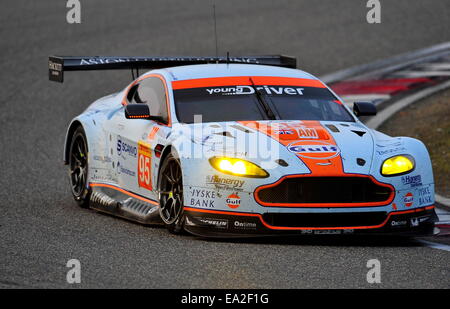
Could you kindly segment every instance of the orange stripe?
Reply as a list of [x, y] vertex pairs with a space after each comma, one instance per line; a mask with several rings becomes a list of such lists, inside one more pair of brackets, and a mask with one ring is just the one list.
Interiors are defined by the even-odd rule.
[[113, 185], [98, 183], [91, 183], [90, 186], [93, 187], [105, 187], [113, 189], [123, 193], [130, 196], [141, 200], [151, 204], [158, 205], [159, 205], [159, 203], [153, 200], [148, 199], [135, 194], [120, 188]]
[[[172, 87], [174, 90], [191, 88], [210, 87], [232, 86], [241, 85], [251, 85], [250, 76], [240, 76], [236, 77], [222, 77], [206, 78], [186, 80], [176, 81], [172, 81]], [[252, 76], [251, 78], [255, 85], [274, 85], [293, 86], [316, 87], [321, 88], [325, 88], [325, 85], [318, 80], [311, 79], [295, 78], [281, 77], [259, 76]]]
[[434, 208], [434, 206], [427, 206], [429, 207], [415, 209], [406, 211], [393, 212], [389, 213], [386, 219], [381, 224], [373, 226], [367, 226], [345, 227], [282, 227], [272, 226], [266, 223], [263, 219], [262, 214], [255, 214], [234, 212], [220, 211], [210, 210], [188, 207], [184, 207], [185, 210], [195, 212], [207, 213], [220, 214], [240, 216], [258, 217], [263, 225], [270, 229], [275, 230], [337, 230], [360, 229], [371, 229], [380, 228], [384, 226], [389, 220], [392, 216], [416, 212], [420, 212]]
[[[239, 121], [243, 125], [255, 129], [262, 133], [263, 133], [276, 140], [281, 144], [287, 147], [291, 142], [320, 142], [326, 140], [326, 143], [334, 146], [338, 146], [331, 135], [327, 133], [326, 129], [321, 125], [319, 121], [301, 121], [294, 123], [286, 122], [286, 129], [290, 129], [294, 131], [299, 126], [294, 126], [300, 124], [308, 129], [312, 129], [318, 132], [318, 138], [314, 139], [303, 138], [291, 139], [281, 139], [275, 128], [268, 124], [262, 123], [255, 121]], [[314, 159], [297, 156], [307, 165], [312, 175], [317, 176], [327, 176], [331, 175], [340, 176], [344, 176], [341, 157], [340, 154], [334, 158], [324, 159], [314, 158]], [[320, 164], [327, 164], [325, 165], [318, 165]]]

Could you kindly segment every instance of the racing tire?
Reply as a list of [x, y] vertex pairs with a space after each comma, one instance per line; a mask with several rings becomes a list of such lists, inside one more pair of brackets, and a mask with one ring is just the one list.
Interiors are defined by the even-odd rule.
[[159, 210], [161, 219], [169, 232], [175, 234], [179, 234], [183, 233], [184, 229], [185, 216], [184, 211], [183, 192], [182, 171], [180, 161], [171, 154], [169, 154], [162, 164], [158, 179], [159, 200], [160, 204]]
[[88, 149], [86, 136], [83, 127], [79, 126], [73, 133], [70, 145], [69, 156], [69, 178], [72, 194], [74, 199], [79, 206], [83, 208], [88, 208], [89, 206], [90, 194], [91, 192], [87, 184], [88, 170]]

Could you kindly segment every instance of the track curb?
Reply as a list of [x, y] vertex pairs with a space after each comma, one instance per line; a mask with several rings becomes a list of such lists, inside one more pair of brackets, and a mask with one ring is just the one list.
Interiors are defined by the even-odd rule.
[[349, 68], [341, 70], [321, 76], [320, 79], [327, 84], [331, 84], [359, 76], [379, 71], [386, 71], [398, 69], [411, 64], [428, 59], [438, 57], [440, 53], [450, 48], [450, 41], [432, 46], [400, 54], [395, 56], [365, 64], [353, 66]]

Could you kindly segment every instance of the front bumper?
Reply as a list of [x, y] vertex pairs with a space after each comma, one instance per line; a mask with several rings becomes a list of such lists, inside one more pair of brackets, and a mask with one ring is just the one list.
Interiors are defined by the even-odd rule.
[[288, 235], [387, 235], [420, 236], [433, 234], [434, 223], [438, 220], [433, 205], [409, 210], [380, 213], [376, 213], [378, 222], [372, 221], [368, 226], [366, 219], [359, 224], [353, 218], [362, 213], [347, 213], [349, 219], [352, 215], [352, 220], [347, 219], [333, 222], [328, 219], [341, 214], [331, 213], [326, 214], [328, 218], [326, 222], [301, 220], [296, 225], [296, 220], [280, 220], [268, 222], [269, 214], [263, 214], [213, 210], [190, 207], [185, 207], [185, 230], [192, 234], [205, 237], [242, 237]]

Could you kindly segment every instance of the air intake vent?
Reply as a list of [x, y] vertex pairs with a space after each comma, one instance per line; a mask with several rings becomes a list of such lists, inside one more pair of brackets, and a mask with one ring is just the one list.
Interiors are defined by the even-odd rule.
[[393, 188], [389, 185], [374, 182], [370, 177], [308, 177], [289, 177], [274, 185], [265, 186], [258, 188], [256, 192], [257, 198], [262, 205], [267, 206], [297, 206], [294, 204], [303, 204], [298, 206], [308, 207], [309, 204], [314, 207], [320, 207], [322, 203], [324, 207], [355, 206], [372, 206], [385, 205], [393, 199]]

